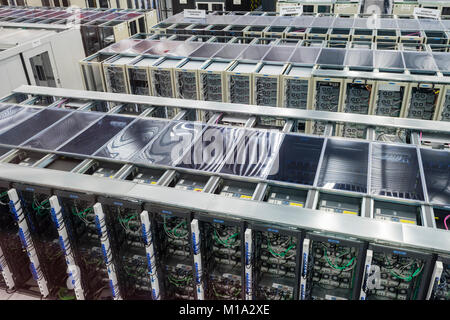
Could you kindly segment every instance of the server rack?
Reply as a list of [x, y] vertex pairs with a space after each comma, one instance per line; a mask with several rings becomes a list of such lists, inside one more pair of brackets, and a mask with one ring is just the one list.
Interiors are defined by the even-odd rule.
[[[438, 210], [439, 203], [438, 199], [445, 199], [445, 193], [424, 186], [422, 191], [428, 190], [429, 197], [424, 196], [425, 202], [414, 199], [408, 199], [399, 195], [388, 194], [377, 197], [379, 186], [372, 183], [367, 187], [377, 192], [366, 193], [350, 191], [337, 184], [332, 188], [322, 184], [335, 183], [341, 180], [330, 178], [330, 173], [334, 170], [328, 171], [329, 163], [338, 165], [343, 168], [351, 167], [354, 172], [354, 162], [366, 162], [356, 153], [351, 153], [349, 157], [352, 161], [347, 160], [340, 164], [334, 160], [330, 160], [330, 156], [337, 145], [357, 145], [360, 148], [353, 147], [347, 149], [356, 149], [367, 157], [371, 154], [378, 158], [395, 160], [400, 151], [405, 153], [405, 149], [395, 149], [399, 145], [386, 147], [388, 152], [384, 155], [378, 155], [378, 147], [386, 144], [369, 143], [368, 154], [360, 147], [365, 143], [354, 141], [349, 144], [347, 139], [325, 138], [314, 138], [323, 141], [316, 149], [319, 156], [316, 160], [316, 170], [305, 169], [316, 182], [304, 183], [300, 187], [298, 179], [291, 184], [294, 173], [288, 174], [288, 180], [280, 176], [271, 176], [266, 180], [253, 179], [250, 177], [237, 179], [232, 175], [223, 175], [219, 173], [210, 173], [186, 170], [177, 165], [172, 169], [167, 170], [162, 175], [163, 168], [156, 168], [147, 172], [144, 165], [133, 165], [117, 160], [110, 162], [103, 155], [100, 160], [94, 156], [92, 160], [88, 158], [80, 164], [81, 159], [77, 163], [78, 169], [73, 170], [79, 174], [64, 172], [56, 167], [51, 170], [37, 168], [21, 169], [26, 171], [25, 175], [13, 165], [0, 164], [0, 168], [7, 168], [1, 171], [1, 175], [4, 180], [24, 180], [33, 185], [40, 184], [51, 186], [56, 190], [63, 190], [68, 187], [63, 184], [62, 176], [70, 177], [73, 182], [69, 189], [82, 189], [89, 193], [104, 195], [107, 189], [106, 195], [111, 199], [116, 199], [120, 202], [132, 199], [147, 199], [142, 202], [149, 202], [147, 209], [155, 205], [154, 203], [165, 203], [176, 195], [177, 199], [183, 199], [182, 203], [188, 213], [195, 207], [195, 212], [211, 212], [200, 199], [205, 199], [206, 203], [213, 201], [224, 208], [233, 208], [237, 209], [227, 218], [234, 217], [248, 222], [255, 223], [253, 214], [258, 211], [258, 220], [262, 220], [265, 224], [276, 230], [278, 224], [291, 225], [296, 230], [326, 229], [332, 233], [343, 235], [350, 235], [361, 240], [360, 242], [368, 241], [372, 243], [378, 243], [380, 238], [388, 242], [401, 243], [410, 248], [415, 248], [415, 243], [427, 235], [426, 239], [432, 243], [423, 243], [418, 247], [424, 249], [427, 253], [442, 252], [446, 252], [446, 234], [435, 230], [429, 219], [433, 218], [432, 211], [430, 217], [424, 214], [423, 206], [431, 206]], [[61, 99], [52, 97], [68, 95], [70, 99], [74, 100], [81, 97], [88, 100], [101, 101], [112, 101], [116, 104], [123, 101], [145, 105], [151, 108], [158, 108], [172, 104], [164, 99], [163, 104], [155, 97], [129, 96], [113, 94], [107, 94], [92, 92], [78, 92], [79, 96], [72, 91], [65, 90], [63, 95], [61, 90], [46, 88], [46, 94], [38, 93], [45, 88], [35, 88], [31, 91], [27, 91], [22, 88], [13, 96], [4, 98], [3, 102], [16, 103], [20, 101], [37, 105], [41, 105], [45, 108], [52, 103], [63, 106]], [[422, 212], [421, 219], [422, 227], [410, 225], [411, 224], [402, 225], [386, 221], [378, 221], [371, 216], [372, 210], [363, 202], [395, 200], [399, 203], [413, 205], [410, 207], [419, 207]], [[356, 214], [328, 214], [313, 210], [305, 209], [317, 207], [310, 201], [317, 188], [319, 192], [319, 204], [326, 193], [339, 196], [342, 204], [351, 204], [343, 197], [354, 195], [354, 198], [363, 197], [362, 203], [359, 208], [343, 208], [348, 211], [358, 211], [362, 217], [373, 218], [360, 220]], [[429, 167], [425, 164], [437, 159], [445, 165], [446, 157], [448, 152], [421, 148], [410, 148], [414, 152], [422, 154], [418, 170], [422, 167], [424, 178], [423, 182], [432, 185], [429, 181], [433, 181], [434, 177], [444, 168]], [[264, 115], [280, 115], [278, 108], [271, 109], [267, 107], [253, 107], [254, 111], [250, 109], [238, 110], [240, 106], [231, 104], [198, 103], [190, 108], [211, 110], [216, 112], [228, 113], [234, 113], [238, 111], [249, 116], [253, 114], [257, 116]], [[406, 127], [427, 131], [446, 131], [445, 123], [437, 129], [432, 123], [426, 122], [429, 127], [417, 119], [403, 119], [397, 123], [401, 126], [402, 121]], [[101, 223], [101, 234], [105, 236], [105, 227], [110, 223], [103, 217], [114, 217], [108, 213], [107, 206], [100, 205], [94, 205], [94, 215], [98, 216], [99, 221], [105, 221], [106, 224]], [[313, 117], [319, 117], [321, 114], [314, 114], [315, 111], [307, 110], [293, 110], [285, 110], [284, 117], [292, 118]], [[279, 151], [282, 155], [287, 145], [292, 151], [293, 147], [292, 139], [307, 142], [313, 138], [304, 135], [288, 134], [283, 138], [288, 140]], [[356, 119], [368, 118], [363, 124], [374, 126], [379, 126], [382, 120], [374, 116], [351, 115]], [[42, 163], [41, 167], [47, 166], [43, 162], [49, 160], [45, 153], [36, 153], [30, 157], [36, 160], [25, 161], [30, 164]], [[90, 177], [99, 168], [111, 168], [115, 173], [110, 172], [106, 174], [95, 174], [100, 176], [109, 177], [109, 179], [102, 179]], [[302, 199], [292, 199], [285, 188], [289, 186], [296, 192], [302, 189]], [[406, 230], [409, 234], [416, 235], [420, 234], [420, 238], [403, 238], [397, 234], [401, 230]], [[373, 178], [381, 177], [380, 171], [373, 171], [378, 166], [367, 163], [373, 173], [366, 173]], [[176, 100], [172, 103], [185, 109], [189, 109], [189, 102]], [[356, 185], [355, 174], [347, 173], [343, 175], [348, 177], [350, 182]], [[2, 157], [4, 163], [12, 159], [17, 152], [12, 152], [6, 157]], [[160, 185], [155, 193], [148, 191], [153, 183]], [[120, 288], [120, 281], [118, 286], [113, 287], [117, 298], [117, 293], [123, 294], [124, 291]], [[213, 211], [211, 215], [217, 215], [218, 219], [225, 218], [221, 212]], [[298, 160], [305, 160], [301, 153], [292, 155]], [[32, 91], [34, 96], [27, 99], [23, 98], [23, 93], [31, 94]], [[191, 267], [191, 271], [192, 279], [196, 279], [195, 268]], [[409, 173], [404, 176], [415, 176], [416, 168]], [[103, 184], [114, 184], [116, 188], [106, 188]], [[108, 236], [109, 245], [114, 245], [113, 237]], [[270, 213], [270, 217], [264, 218], [265, 209]], [[340, 225], [341, 229], [333, 231], [334, 225]], [[112, 255], [107, 261], [113, 261], [117, 255]], [[313, 149], [309, 146], [305, 149], [311, 154]], [[79, 180], [90, 182], [83, 185], [79, 184]], [[387, 185], [386, 187], [396, 190], [394, 185]], [[117, 227], [121, 228], [119, 222], [109, 230]], [[45, 171], [46, 175], [32, 174]], [[441, 239], [436, 244], [432, 241], [436, 238]], [[137, 177], [141, 172], [149, 175]], [[195, 253], [187, 254], [193, 257], [192, 262], [195, 258]], [[404, 171], [399, 166], [394, 171]], [[84, 203], [79, 209], [83, 211], [85, 207]], [[113, 204], [115, 210], [121, 205]], [[381, 170], [391, 170], [387, 167], [382, 167]], [[196, 193], [188, 190], [200, 189]], [[340, 115], [338, 114], [332, 118], [339, 119]], [[313, 224], [318, 218], [321, 223]], [[152, 234], [158, 238], [158, 231]], [[155, 259], [154, 263], [148, 264], [152, 266], [159, 260]], [[284, 220], [289, 216], [294, 220]], [[97, 241], [100, 243], [106, 240], [103, 236], [101, 241]], [[83, 156], [78, 155], [74, 156], [83, 159]], [[223, 198], [218, 194], [222, 194], [228, 198]], [[194, 242], [190, 242], [189, 251]], [[86, 108], [87, 101], [81, 108]], [[164, 229], [159, 233], [164, 236]], [[388, 229], [388, 233], [380, 231]], [[272, 112], [264, 113], [266, 109]], [[148, 109], [144, 114], [150, 114]], [[31, 151], [25, 151], [31, 156]], [[182, 223], [184, 229], [183, 220], [176, 223]], [[345, 228], [352, 223], [351, 228]], [[364, 200], [367, 196], [372, 199]], [[439, 213], [435, 209], [435, 216]], [[244, 202], [238, 199], [247, 199]], [[253, 122], [248, 121], [248, 126]], [[268, 187], [263, 187], [266, 182]], [[182, 198], [183, 193], [187, 198]], [[365, 232], [360, 232], [362, 227]], [[90, 103], [94, 106], [98, 103]], [[86, 203], [86, 207], [92, 205]], [[226, 205], [222, 202], [227, 200]], [[148, 234], [145, 238], [150, 239]], [[51, 97], [45, 99], [46, 95]], [[187, 234], [192, 235], [193, 231]], [[96, 166], [92, 164], [98, 162]], [[92, 183], [94, 178], [96, 183]], [[195, 185], [190, 183], [195, 181]], [[264, 201], [254, 201], [260, 199]], [[408, 162], [413, 163], [412, 159]], [[113, 294], [109, 293], [110, 298]], [[195, 245], [192, 249], [194, 252]], [[233, 207], [236, 203], [237, 207]]]
[[448, 278], [450, 275], [450, 261], [448, 256], [444, 255], [438, 257], [436, 261], [434, 266], [432, 278], [431, 278], [429, 291], [427, 295], [427, 299], [434, 300], [449, 300], [449, 292], [450, 288], [448, 282]]
[[227, 97], [226, 90], [226, 81], [225, 72], [231, 65], [232, 61], [216, 60], [212, 59], [205, 62], [201, 67], [199, 71], [199, 87], [200, 99], [207, 101], [226, 102]]
[[312, 98], [310, 88], [312, 87], [311, 83], [312, 79], [311, 75], [312, 69], [311, 67], [298, 66], [292, 63], [285, 71], [282, 77], [282, 106], [286, 108], [296, 108], [305, 110], [311, 108], [311, 104]]
[[19, 184], [12, 184], [12, 188], [8, 192], [10, 199], [13, 203], [11, 207], [20, 228], [19, 233], [21, 237], [22, 243], [28, 254], [30, 261], [31, 269], [33, 276], [37, 281], [41, 295], [44, 297], [56, 297], [59, 293], [59, 289], [65, 286], [67, 278], [66, 266], [64, 254], [60, 246], [58, 234], [53, 224], [49, 199], [52, 194], [51, 190], [48, 188]]
[[[157, 289], [152, 287], [152, 280], [149, 274], [149, 268], [146, 249], [146, 241], [142, 234], [142, 230], [146, 230], [141, 221], [142, 205], [138, 202], [126, 201], [103, 197], [99, 197], [98, 202], [102, 205], [103, 213], [111, 220], [106, 222], [113, 262], [115, 266], [115, 271], [117, 274], [118, 286], [121, 298], [129, 300], [137, 299], [142, 300], [152, 299], [152, 293]], [[159, 296], [153, 296], [154, 299]]]
[[[431, 266], [434, 259], [432, 255], [412, 250], [404, 250], [401, 248], [395, 248], [387, 246], [370, 244], [367, 251], [367, 255], [365, 263], [364, 282], [361, 292], [360, 300], [384, 299], [409, 300], [419, 300], [424, 298], [428, 289], [427, 284], [431, 275]], [[403, 274], [406, 270], [410, 271], [408, 275]]]
[[294, 300], [298, 299], [299, 291], [298, 287], [300, 264], [302, 253], [301, 245], [303, 241], [303, 235], [301, 231], [269, 225], [259, 224], [249, 224], [245, 232], [246, 264], [246, 278], [247, 284], [246, 293], [247, 299], [268, 300]]
[[96, 202], [95, 196], [91, 194], [63, 191], [65, 190], [55, 190], [54, 192], [56, 199], [50, 200], [54, 214], [54, 218], [57, 222], [57, 227], [60, 238], [64, 244], [64, 249], [66, 257], [67, 267], [71, 274], [72, 279], [74, 283], [76, 298], [80, 300], [85, 299], [89, 300], [94, 299], [111, 299], [112, 295], [99, 241], [99, 236], [93, 207]]
[[[371, 80], [349, 79], [345, 79], [343, 91], [342, 111], [348, 113], [369, 114], [372, 108], [374, 102], [375, 88], [376, 81]], [[366, 128], [362, 126], [348, 125], [340, 126], [338, 130], [341, 130], [340, 135], [347, 137], [360, 138], [364, 139], [366, 135]]]
[[162, 207], [145, 205], [145, 209], [150, 213], [153, 224], [155, 249], [155, 254], [157, 263], [156, 268], [160, 278], [160, 283], [164, 289], [164, 293], [162, 297], [165, 299], [178, 299], [191, 300], [199, 297], [196, 289], [197, 279], [194, 267], [194, 259], [192, 238], [189, 236], [191, 233], [191, 212], [184, 210], [173, 209]]
[[107, 91], [115, 93], [129, 93], [130, 91], [128, 84], [128, 75], [126, 71], [126, 65], [132, 61], [135, 57], [114, 56], [102, 62], [105, 76], [105, 80]]
[[148, 62], [153, 63], [158, 59], [154, 58], [147, 57], [149, 58], [138, 58], [134, 60], [126, 66], [128, 75], [128, 81], [129, 81], [128, 85], [130, 89], [130, 94], [145, 95], [152, 95], [152, 90], [148, 76]]
[[303, 245], [303, 255], [300, 285], [301, 294], [300, 296], [302, 300], [353, 300], [358, 299], [361, 282], [361, 273], [364, 261], [366, 245], [361, 241], [311, 233], [307, 233]]
[[[342, 111], [341, 110], [343, 91], [343, 79], [330, 77], [317, 77], [313, 79], [313, 84], [312, 101], [313, 109], [323, 111], [338, 112]], [[310, 124], [313, 127], [307, 131], [312, 132], [315, 134], [323, 134], [325, 130], [326, 124], [322, 122], [314, 122]]]
[[153, 94], [156, 96], [164, 97], [168, 97], [172, 98], [175, 94], [174, 81], [174, 73], [173, 68], [181, 62], [182, 58], [169, 58], [161, 58], [153, 64], [149, 66], [149, 71], [150, 75]]
[[0, 229], [1, 244], [0, 249], [0, 265], [1, 279], [0, 286], [6, 291], [15, 289], [28, 290], [34, 294], [39, 294], [39, 291], [37, 283], [33, 277], [29, 265], [29, 260], [19, 237], [19, 227], [15, 221], [10, 209], [9, 197], [7, 192], [10, 188], [10, 184], [6, 182], [1, 182], [1, 197], [0, 204], [1, 208]]
[[244, 298], [245, 287], [244, 276], [245, 265], [244, 260], [244, 222], [236, 219], [229, 219], [215, 218], [207, 214], [195, 214], [191, 223], [192, 239], [197, 281], [197, 286], [201, 286], [201, 292], [204, 292], [204, 299], [235, 300], [240, 300]]
[[80, 66], [82, 71], [84, 88], [88, 90], [95, 91], [107, 91], [105, 82], [103, 69], [102, 62], [110, 58], [113, 55], [109, 54], [95, 53], [93, 55], [86, 58], [80, 61]]
[[226, 74], [227, 79], [226, 82], [228, 84], [227, 91], [227, 101], [234, 103], [239, 103], [250, 104], [253, 100], [253, 93], [252, 89], [253, 85], [253, 80], [252, 75], [256, 69], [257, 65], [256, 63], [236, 61], [227, 69]]
[[253, 104], [257, 105], [274, 106], [279, 106], [280, 96], [281, 76], [285, 71], [288, 65], [281, 63], [276, 63], [262, 62], [258, 64], [258, 65], [254, 74], [254, 83], [255, 89], [253, 96]]

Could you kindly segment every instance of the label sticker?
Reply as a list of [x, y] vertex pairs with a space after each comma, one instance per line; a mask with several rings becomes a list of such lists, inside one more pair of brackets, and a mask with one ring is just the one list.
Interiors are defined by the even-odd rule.
[[204, 10], [197, 10], [185, 9], [184, 12], [184, 18], [194, 18], [205, 19], [206, 17], [206, 11]]
[[415, 7], [414, 10], [414, 16], [418, 17], [422, 17], [434, 19], [439, 19], [440, 17], [440, 10], [434, 9], [421, 8]]
[[291, 15], [301, 15], [303, 12], [303, 7], [301, 6], [281, 6], [280, 9], [280, 16]]

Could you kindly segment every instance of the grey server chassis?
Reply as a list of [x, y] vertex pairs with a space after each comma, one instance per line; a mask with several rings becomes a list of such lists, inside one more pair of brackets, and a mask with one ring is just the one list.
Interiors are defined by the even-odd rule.
[[[450, 238], [445, 222], [449, 216], [448, 167], [449, 152], [405, 144], [387, 144], [330, 137], [331, 131], [327, 129], [324, 137], [291, 133], [293, 121], [309, 119], [411, 129], [414, 144], [419, 144], [418, 132], [450, 133], [449, 124], [420, 120], [361, 115], [345, 115], [306, 110], [282, 110], [275, 108], [37, 87], [23, 86], [2, 100], [2, 106], [55, 112], [66, 110], [66, 115], [48, 129], [37, 133], [32, 126], [26, 134], [32, 138], [20, 146], [14, 134], [14, 121], [1, 135], [4, 155], [0, 159], [1, 201], [9, 198], [12, 216], [3, 205], [1, 224], [2, 275], [7, 287], [16, 284], [50, 298], [65, 298], [60, 288], [66, 272], [56, 267], [65, 258], [73, 285], [66, 290], [73, 290], [77, 299], [174, 299], [448, 299], [448, 260]], [[302, 139], [310, 144], [298, 153], [292, 140], [287, 147], [297, 156], [297, 169], [304, 167], [307, 157], [316, 152], [318, 160], [312, 183], [290, 182], [279, 177], [270, 179], [200, 168], [187, 168], [147, 163], [135, 168], [152, 170], [153, 175], [129, 177], [135, 166], [132, 161], [120, 161], [80, 155], [71, 157], [49, 146], [53, 143], [61, 144], [67, 137], [59, 137], [58, 125], [63, 124], [66, 132], [78, 137], [77, 132], [87, 132], [101, 122], [94, 119], [101, 109], [88, 111], [101, 102], [113, 103], [102, 119], [114, 117], [114, 126], [124, 121], [152, 119], [154, 110], [176, 107], [179, 111], [170, 122], [188, 125], [192, 119], [189, 111], [207, 110], [215, 114], [205, 126], [215, 126], [233, 130], [233, 126], [221, 126], [219, 113], [237, 113], [248, 118], [243, 129], [259, 133], [257, 118], [261, 116], [284, 117], [286, 122], [281, 132], [269, 131], [274, 135], [284, 134], [284, 139]], [[414, 182], [413, 190], [422, 197], [393, 194], [376, 194], [369, 191], [380, 187], [377, 180], [387, 174], [397, 178], [395, 170], [416, 176], [416, 181], [399, 181], [401, 187], [409, 187], [408, 182]], [[3, 240], [6, 235], [21, 241], [29, 256], [33, 277], [27, 282], [24, 270], [19, 270], [14, 250]], [[347, 190], [338, 183], [331, 187], [326, 184], [349, 176], [357, 185], [359, 169], [367, 172], [363, 183], [369, 190]], [[123, 103], [143, 107], [139, 117], [122, 114]], [[81, 117], [94, 125], [81, 128], [67, 120], [72, 116]], [[52, 165], [58, 157], [79, 162], [70, 168]], [[416, 220], [405, 214], [404, 206], [415, 207], [419, 212]], [[368, 154], [366, 167], [357, 168], [358, 156]], [[280, 154], [280, 165], [286, 152], [281, 144], [273, 154]], [[38, 138], [46, 131], [54, 134], [48, 142]], [[334, 153], [346, 150], [350, 156], [340, 160]], [[360, 209], [348, 208], [358, 198], [362, 200]], [[88, 173], [94, 162], [101, 162], [102, 167]], [[390, 214], [385, 205], [397, 214], [396, 220], [386, 218]], [[332, 199], [343, 206], [330, 211]], [[310, 141], [323, 138], [323, 146], [318, 147]], [[3, 223], [11, 216], [17, 220], [13, 223]], [[285, 198], [276, 198], [277, 194], [285, 194], [292, 193]], [[23, 151], [26, 157], [13, 161]], [[304, 200], [294, 197], [305, 193]], [[35, 117], [31, 115], [19, 125]]]

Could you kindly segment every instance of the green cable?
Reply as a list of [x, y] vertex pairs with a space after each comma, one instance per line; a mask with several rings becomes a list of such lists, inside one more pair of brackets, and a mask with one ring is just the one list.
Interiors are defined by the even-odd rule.
[[181, 225], [186, 225], [186, 221], [184, 220], [182, 221], [171, 230], [167, 228], [166, 223], [166, 218], [167, 217], [163, 216], [164, 221], [163, 225], [165, 232], [171, 234], [176, 237], [178, 238], [183, 237], [187, 235], [187, 232], [183, 235], [178, 234], [176, 231]]
[[[395, 271], [389, 270], [389, 271], [393, 276], [401, 280], [407, 281], [408, 282], [410, 281], [421, 272], [421, 268], [420, 267], [416, 267], [418, 268], [408, 276], [404, 277], [401, 276], [394, 272]], [[391, 266], [390, 262], [385, 255], [385, 259], [388, 263], [390, 267]]]
[[62, 287], [61, 286], [57, 294], [59, 299], [62, 300], [75, 300], [75, 296], [62, 296], [62, 291], [67, 292], [68, 290]]
[[0, 198], [2, 198], [8, 195], [8, 192], [6, 191], [0, 194]]
[[75, 207], [72, 207], [72, 214], [76, 215], [77, 216], [83, 216], [87, 214], [88, 212], [94, 210], [92, 209], [94, 208], [90, 207], [80, 212], [77, 212]]
[[399, 275], [393, 271], [390, 271], [390, 272], [393, 276], [397, 278], [408, 282], [412, 280], [412, 278], [413, 278], [422, 271], [421, 270], [419, 266], [412, 274], [406, 277], [403, 277]]
[[129, 222], [130, 220], [136, 217], [136, 214], [133, 214], [128, 217], [123, 219], [119, 217], [119, 221], [125, 223]]
[[[214, 229], [214, 237], [217, 243], [221, 244], [226, 247], [231, 247], [233, 243], [230, 243], [230, 241], [239, 235], [239, 232], [233, 234], [228, 237], [225, 241], [220, 238], [217, 232], [218, 231]], [[234, 244], [236, 241], [235, 239]]]
[[291, 244], [285, 251], [281, 253], [277, 253], [272, 250], [272, 248], [269, 238], [268, 241], [268, 248], [269, 252], [270, 252], [274, 255], [278, 256], [283, 257], [293, 248], [295, 247], [295, 244]]
[[[328, 257], [328, 253], [326, 248], [324, 248], [325, 252], [325, 259], [330, 266], [337, 270], [343, 270], [350, 266], [353, 262], [355, 259], [355, 257], [352, 258], [347, 264], [348, 265], [343, 266], [339, 266], [335, 265], [330, 261]], [[348, 253], [350, 253], [349, 251]]]
[[172, 276], [168, 275], [168, 277], [167, 277], [170, 283], [178, 287], [180, 286], [182, 282], [189, 282], [191, 279], [191, 277], [187, 276], [185, 278], [179, 279], [173, 278]]
[[217, 297], [224, 298], [228, 298], [229, 296], [234, 297], [238, 296], [241, 291], [239, 290], [240, 289], [236, 290], [236, 292], [229, 295], [228, 296], [226, 295], [219, 294], [216, 290], [216, 289], [213, 285], [213, 291], [215, 296]]
[[[49, 200], [47, 199], [40, 204], [36, 206], [34, 201], [32, 202], [32, 206], [33, 210], [37, 211], [37, 215], [42, 215], [42, 212], [47, 213], [47, 210], [51, 210], [50, 209], [49, 207], [45, 207], [43, 206], [49, 202]], [[40, 211], [43, 210], [45, 211]]]
[[176, 236], [177, 237], [185, 236], [188, 233], [186, 233], [183, 235], [178, 234], [176, 231], [182, 224], [183, 226], [186, 225], [186, 221], [184, 220], [182, 221], [177, 225], [176, 225], [172, 231], [172, 234]]

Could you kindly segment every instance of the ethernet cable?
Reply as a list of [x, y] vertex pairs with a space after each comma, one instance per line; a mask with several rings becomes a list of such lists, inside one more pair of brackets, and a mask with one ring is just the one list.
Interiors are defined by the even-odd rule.
[[[334, 269], [342, 271], [348, 271], [353, 269], [356, 265], [356, 263], [354, 263], [356, 258], [354, 255], [347, 264], [343, 266], [338, 266], [340, 265], [335, 264], [329, 259], [328, 255], [328, 251], [326, 245], [322, 243], [322, 244], [324, 247], [324, 257], [327, 263]], [[350, 248], [348, 251], [341, 254], [334, 259], [336, 259], [349, 254], [351, 253], [351, 252]]]
[[288, 257], [286, 257], [286, 254], [295, 247], [295, 243], [292, 242], [292, 238], [290, 238], [290, 243], [289, 247], [282, 252], [276, 252], [274, 251], [270, 241], [268, 238], [268, 251], [274, 256], [278, 258], [284, 258], [288, 259], [292, 257], [295, 253], [292, 255]]
[[[239, 232], [233, 234], [228, 236], [226, 239], [221, 238], [218, 233], [216, 229], [214, 229], [214, 238], [216, 242], [226, 247], [229, 247], [238, 245], [237, 239], [236, 238], [239, 234]], [[232, 243], [229, 241], [233, 241]]]
[[168, 229], [167, 225], [166, 224], [166, 216], [163, 216], [164, 221], [163, 226], [165, 232], [167, 236], [173, 239], [187, 238], [186, 237], [188, 236], [188, 232], [185, 228], [184, 230], [187, 231], [183, 234], [179, 234], [176, 230], [182, 226], [186, 227], [186, 220], [183, 220], [175, 226], [172, 230]]
[[44, 205], [49, 203], [49, 199], [47, 199], [40, 203], [40, 204], [38, 203], [36, 198], [34, 198], [32, 204], [32, 209], [36, 211], [37, 215], [41, 216], [47, 213], [51, 209], [50, 206], [46, 207]]
[[[408, 282], [410, 281], [419, 274], [420, 274], [422, 270], [424, 265], [423, 262], [420, 267], [419, 264], [417, 260], [410, 263], [410, 264], [402, 266], [398, 269], [399, 273], [393, 270], [394, 268], [388, 258], [386, 254], [384, 254], [385, 260], [386, 263], [387, 261], [388, 267], [385, 269], [388, 269], [391, 274], [395, 277], [401, 280]], [[413, 272], [412, 269], [409, 275], [404, 275], [401, 271], [405, 269], [405, 268], [409, 266], [413, 267], [413, 263], [419, 266]]]
[[[4, 205], [4, 206], [8, 205], [8, 194], [6, 190], [5, 192], [1, 193], [0, 196], [0, 205]], [[4, 199], [6, 199], [6, 202], [3, 202]]]

